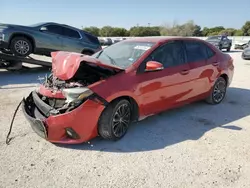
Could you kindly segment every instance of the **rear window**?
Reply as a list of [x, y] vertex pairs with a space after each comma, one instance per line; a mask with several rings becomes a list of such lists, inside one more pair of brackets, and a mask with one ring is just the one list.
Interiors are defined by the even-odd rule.
[[94, 36], [85, 32], [84, 33], [86, 37], [87, 37], [89, 41], [95, 44], [98, 44], [99, 46], [100, 43], [97, 37]]

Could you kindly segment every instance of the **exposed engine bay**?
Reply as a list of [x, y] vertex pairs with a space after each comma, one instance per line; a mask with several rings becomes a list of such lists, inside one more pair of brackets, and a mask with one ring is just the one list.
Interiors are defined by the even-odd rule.
[[69, 80], [61, 80], [51, 74], [46, 80], [44, 84], [45, 87], [52, 88], [56, 90], [59, 90], [63, 88], [85, 87], [101, 80], [106, 79], [111, 76], [116, 74], [117, 72], [111, 69], [104, 68], [87, 63], [82, 63], [74, 76], [74, 77]]
[[[118, 73], [119, 72], [112, 69], [105, 68], [92, 64], [85, 62], [81, 64], [79, 68], [71, 79], [67, 80], [61, 80], [52, 74], [50, 76], [46, 77], [44, 82], [43, 84], [47, 89], [52, 90], [52, 92], [60, 91], [64, 92], [65, 90], [72, 89], [72, 91], [77, 89], [78, 88], [83, 88], [81, 89], [87, 88], [87, 86], [92, 84], [101, 80], [103, 80]], [[75, 108], [79, 105], [82, 104], [71, 100], [68, 93], [65, 97], [65, 99], [53, 98], [48, 96], [44, 96], [40, 94], [38, 94], [39, 96], [44, 102], [57, 110], [57, 113], [63, 113], [70, 110]]]

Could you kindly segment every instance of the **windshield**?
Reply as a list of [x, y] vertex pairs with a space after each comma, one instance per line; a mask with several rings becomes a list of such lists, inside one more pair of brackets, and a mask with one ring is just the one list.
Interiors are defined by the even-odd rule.
[[221, 38], [221, 36], [210, 36], [212, 37], [208, 37], [207, 40], [220, 40]]
[[119, 67], [123, 69], [125, 69], [131, 65], [135, 62], [148, 50], [156, 43], [149, 42], [129, 41], [123, 41], [125, 42], [120, 42], [112, 45], [103, 49], [103, 50], [92, 55], [94, 57], [106, 64], [111, 64]]

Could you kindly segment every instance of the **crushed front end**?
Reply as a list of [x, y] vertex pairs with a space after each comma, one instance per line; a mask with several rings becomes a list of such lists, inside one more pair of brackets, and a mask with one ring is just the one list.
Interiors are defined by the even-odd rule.
[[29, 122], [33, 130], [41, 137], [51, 142], [58, 143], [69, 143], [67, 144], [81, 143], [90, 140], [98, 135], [97, 128], [98, 120], [101, 113], [105, 107], [105, 102], [98, 95], [92, 94], [88, 97], [79, 102], [78, 106], [74, 106], [67, 105], [66, 99], [60, 99], [59, 105], [64, 100], [65, 102], [63, 106], [53, 107], [47, 103], [48, 99], [35, 91], [34, 91], [25, 99], [23, 99], [22, 107], [24, 115]]
[[93, 58], [86, 57], [81, 54], [65, 52], [52, 53], [52, 73], [50, 76], [45, 78], [45, 82], [36, 90], [30, 93], [30, 95], [24, 100], [22, 105], [24, 114], [30, 123], [34, 131], [43, 138], [55, 143], [79, 143], [87, 141], [97, 136], [98, 132], [97, 126], [100, 115], [107, 104], [107, 101], [91, 90], [91, 85], [97, 87], [111, 77], [122, 71], [117, 68], [103, 64]]

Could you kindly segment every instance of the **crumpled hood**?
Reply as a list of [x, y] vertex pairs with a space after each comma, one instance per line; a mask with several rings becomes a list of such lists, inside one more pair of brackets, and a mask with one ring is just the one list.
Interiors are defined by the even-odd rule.
[[102, 63], [102, 62], [95, 58], [91, 56], [81, 54], [72, 52], [59, 51], [57, 52], [53, 52], [51, 53], [52, 59], [52, 71], [53, 75], [62, 80], [68, 80], [72, 78], [76, 73], [81, 63], [88, 63], [99, 66], [103, 68], [111, 69], [112, 70], [116, 71], [120, 71], [124, 70], [120, 68], [119, 67]]

